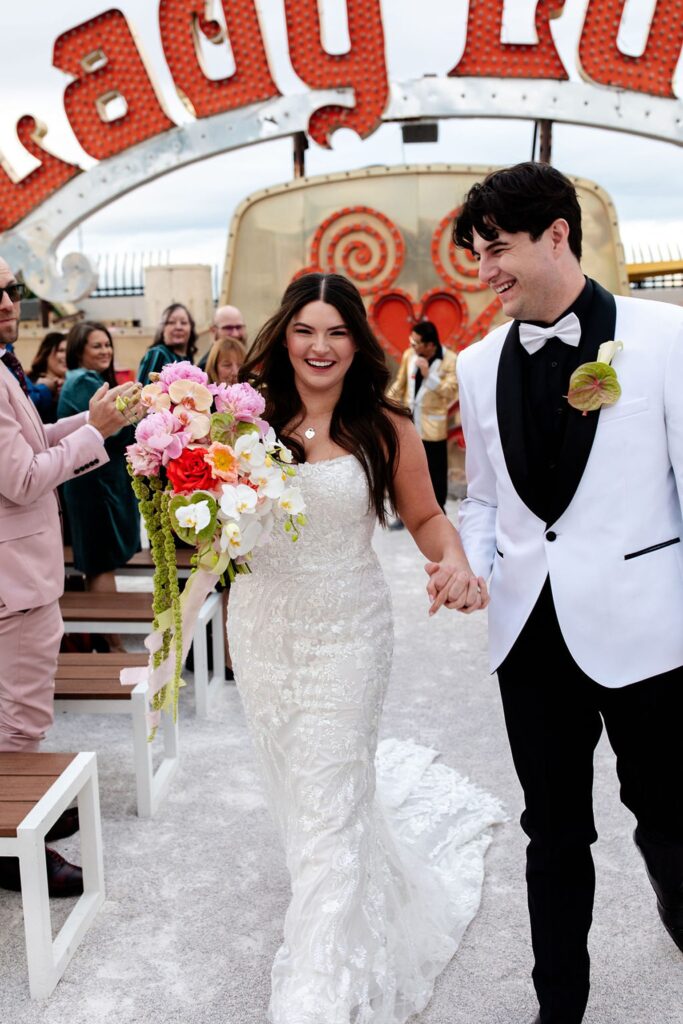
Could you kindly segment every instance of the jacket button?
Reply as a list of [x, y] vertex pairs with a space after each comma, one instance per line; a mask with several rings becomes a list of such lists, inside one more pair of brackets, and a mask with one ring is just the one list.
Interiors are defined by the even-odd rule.
[[547, 532], [545, 536], [547, 541], [552, 542], [556, 541], [557, 535], [554, 531], [551, 530]]

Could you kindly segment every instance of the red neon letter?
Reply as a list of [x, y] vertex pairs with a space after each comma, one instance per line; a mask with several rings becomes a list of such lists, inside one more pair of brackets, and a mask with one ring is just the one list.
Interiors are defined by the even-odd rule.
[[320, 20], [317, 0], [285, 0], [285, 4], [291, 62], [296, 73], [313, 89], [353, 87], [355, 94], [355, 107], [328, 106], [316, 111], [310, 119], [308, 131], [312, 138], [322, 146], [329, 147], [329, 137], [334, 130], [343, 127], [352, 128], [360, 137], [366, 137], [377, 127], [387, 101], [388, 89], [380, 0], [347, 0], [347, 16], [351, 48], [346, 54], [332, 55], [322, 49]]
[[4, 168], [0, 165], [0, 231], [4, 231], [16, 224], [58, 189], [79, 172], [79, 168], [60, 159], [44, 150], [42, 146], [42, 139], [46, 133], [46, 128], [30, 116], [23, 116], [17, 124], [17, 134], [23, 146], [34, 156], [41, 160], [42, 164], [17, 183]]
[[568, 79], [568, 75], [557, 53], [549, 27], [549, 20], [561, 14], [564, 6], [564, 0], [538, 0], [535, 17], [536, 30], [538, 37], [538, 44], [501, 43], [504, 0], [470, 0], [465, 50], [458, 64], [449, 72], [450, 76], [476, 76], [510, 78]]
[[599, 84], [670, 98], [674, 97], [672, 81], [683, 43], [683, 5], [680, 0], [658, 0], [653, 16], [645, 50], [639, 58], [627, 55], [618, 50], [617, 37], [626, 0], [591, 0], [587, 11], [579, 47], [579, 58], [582, 72], [585, 77]]
[[280, 94], [271, 76], [256, 11], [252, 0], [221, 0], [236, 70], [232, 76], [219, 80], [212, 80], [206, 77], [201, 67], [198, 51], [198, 36], [201, 32], [211, 43], [225, 43], [224, 33], [219, 23], [206, 19], [206, 0], [160, 0], [159, 19], [162, 42], [167, 62], [177, 88], [190, 103], [195, 116], [199, 118], [263, 101]]
[[[119, 10], [110, 10], [62, 34], [55, 42], [53, 60], [55, 66], [75, 76], [76, 80], [66, 87], [64, 99], [66, 112], [74, 132], [85, 151], [97, 159], [102, 160], [174, 126], [162, 109], [126, 20]], [[113, 100], [121, 105], [124, 100], [126, 111], [108, 120], [107, 107]]]

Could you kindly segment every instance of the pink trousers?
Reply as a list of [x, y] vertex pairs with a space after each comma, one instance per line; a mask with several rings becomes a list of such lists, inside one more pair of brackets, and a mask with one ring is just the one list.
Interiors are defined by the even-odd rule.
[[36, 751], [47, 730], [53, 722], [54, 681], [63, 626], [59, 605], [57, 601], [41, 607], [19, 612], [8, 612], [0, 601], [0, 751]]

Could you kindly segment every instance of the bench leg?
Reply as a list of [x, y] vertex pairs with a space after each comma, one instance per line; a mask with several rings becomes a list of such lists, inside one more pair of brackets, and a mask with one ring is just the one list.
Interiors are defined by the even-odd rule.
[[[43, 999], [50, 995], [104, 900], [104, 879], [96, 757], [93, 753], [80, 753], [21, 824], [17, 834], [22, 889], [30, 995], [34, 999]], [[84, 889], [53, 942], [44, 846], [44, 837], [50, 827], [75, 796], [78, 800]]]
[[[198, 616], [193, 637], [194, 665], [194, 681], [196, 712], [198, 717], [208, 717], [210, 702], [216, 691], [224, 682], [225, 646], [221, 595], [213, 591], [204, 602]], [[212, 625], [212, 650], [213, 664], [212, 675], [209, 677], [207, 642], [207, 626], [210, 621]]]
[[161, 727], [164, 749], [163, 757], [155, 773], [153, 768], [152, 745], [149, 741], [149, 726], [147, 720], [148, 700], [146, 682], [137, 685], [131, 695], [131, 701], [138, 816], [144, 818], [152, 818], [165, 797], [178, 766], [178, 723], [173, 721], [173, 714], [161, 713]]

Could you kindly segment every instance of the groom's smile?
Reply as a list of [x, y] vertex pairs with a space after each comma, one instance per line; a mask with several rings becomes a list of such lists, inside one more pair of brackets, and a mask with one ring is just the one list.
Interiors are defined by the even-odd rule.
[[559, 269], [558, 258], [566, 244], [566, 239], [562, 226], [566, 222], [558, 220], [534, 240], [528, 232], [508, 232], [496, 228], [496, 237], [487, 240], [473, 230], [473, 251], [479, 262], [479, 277], [498, 297], [505, 313], [512, 318], [552, 323], [564, 310], [575, 296], [567, 297], [565, 280]]

